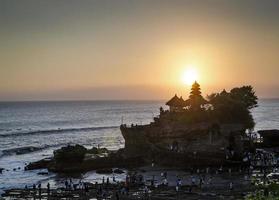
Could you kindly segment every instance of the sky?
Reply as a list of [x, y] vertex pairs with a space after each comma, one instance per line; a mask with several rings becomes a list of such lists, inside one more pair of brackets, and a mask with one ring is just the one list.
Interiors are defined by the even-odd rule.
[[123, 99], [128, 100], [137, 99], [144, 100], [169, 99], [176, 93], [180, 96], [187, 98], [190, 87], [181, 81], [182, 74], [190, 68], [195, 69], [198, 75], [197, 80], [201, 85], [204, 96], [211, 93], [244, 85], [252, 85], [260, 98], [279, 98], [279, 11], [279, 0], [273, 0], [129, 0], [32, 0], [0, 0], [0, 101], [53, 100], [80, 100]]

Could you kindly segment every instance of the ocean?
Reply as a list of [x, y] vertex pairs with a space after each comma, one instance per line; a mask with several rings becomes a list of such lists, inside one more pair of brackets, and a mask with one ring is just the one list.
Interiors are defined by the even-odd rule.
[[[59, 102], [0, 102], [0, 168], [4, 168], [3, 172], [0, 176], [0, 193], [5, 189], [16, 187], [23, 188], [25, 185], [30, 186], [35, 183], [40, 182], [44, 183], [49, 182], [58, 185], [60, 180], [64, 177], [57, 177], [56, 174], [41, 175], [37, 174], [45, 170], [24, 171], [24, 167], [27, 163], [51, 156], [53, 151], [68, 144], [80, 144], [90, 148], [98, 145], [113, 150], [119, 149], [124, 146], [124, 140], [119, 129], [120, 123], [131, 124], [149, 124], [159, 113], [159, 108], [164, 105], [164, 101], [67, 101]], [[253, 109], [252, 112], [256, 123], [255, 130], [268, 129], [279, 129], [279, 99], [259, 100], [259, 106]], [[84, 174], [79, 178], [91, 181], [100, 181], [102, 177], [93, 172]]]

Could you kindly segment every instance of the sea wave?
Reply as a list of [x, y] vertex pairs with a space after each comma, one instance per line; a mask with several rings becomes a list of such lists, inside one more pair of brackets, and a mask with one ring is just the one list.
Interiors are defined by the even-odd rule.
[[60, 148], [64, 146], [71, 145], [75, 144], [73, 143], [61, 143], [59, 144], [48, 145], [38, 146], [25, 146], [13, 148], [5, 149], [0, 151], [0, 158], [7, 156], [14, 155], [21, 155], [30, 153], [38, 151], [41, 151], [47, 149], [55, 149]]
[[27, 146], [23, 146], [25, 147], [21, 147], [6, 149], [1, 151], [2, 153], [2, 155], [0, 157], [2, 157], [6, 155], [14, 155], [12, 154], [20, 155], [33, 152], [41, 150], [47, 147], [43, 147]]
[[75, 131], [75, 132], [86, 131], [93, 131], [107, 129], [112, 129], [120, 127], [118, 126], [104, 126], [102, 127], [91, 127], [73, 128], [53, 129], [41, 130], [37, 130], [25, 132], [17, 132], [4, 134], [0, 134], [0, 138], [7, 137], [11, 137], [24, 136], [31, 135], [46, 134], [50, 134], [65, 133], [69, 133]]

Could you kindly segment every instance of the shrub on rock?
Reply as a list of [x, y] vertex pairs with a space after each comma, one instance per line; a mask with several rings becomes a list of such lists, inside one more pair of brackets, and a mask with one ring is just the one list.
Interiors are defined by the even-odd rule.
[[86, 148], [80, 145], [77, 145], [73, 146], [69, 145], [65, 147], [63, 147], [55, 151], [54, 152], [54, 160], [57, 162], [69, 162], [76, 161], [80, 162], [84, 159], [85, 153], [86, 155], [87, 149]]

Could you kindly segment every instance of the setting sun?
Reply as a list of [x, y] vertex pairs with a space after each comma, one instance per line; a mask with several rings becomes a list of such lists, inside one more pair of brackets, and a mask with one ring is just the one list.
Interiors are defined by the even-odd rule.
[[191, 68], [189, 68], [185, 70], [182, 74], [181, 79], [184, 84], [191, 85], [198, 79], [198, 74], [196, 70], [197, 69]]

